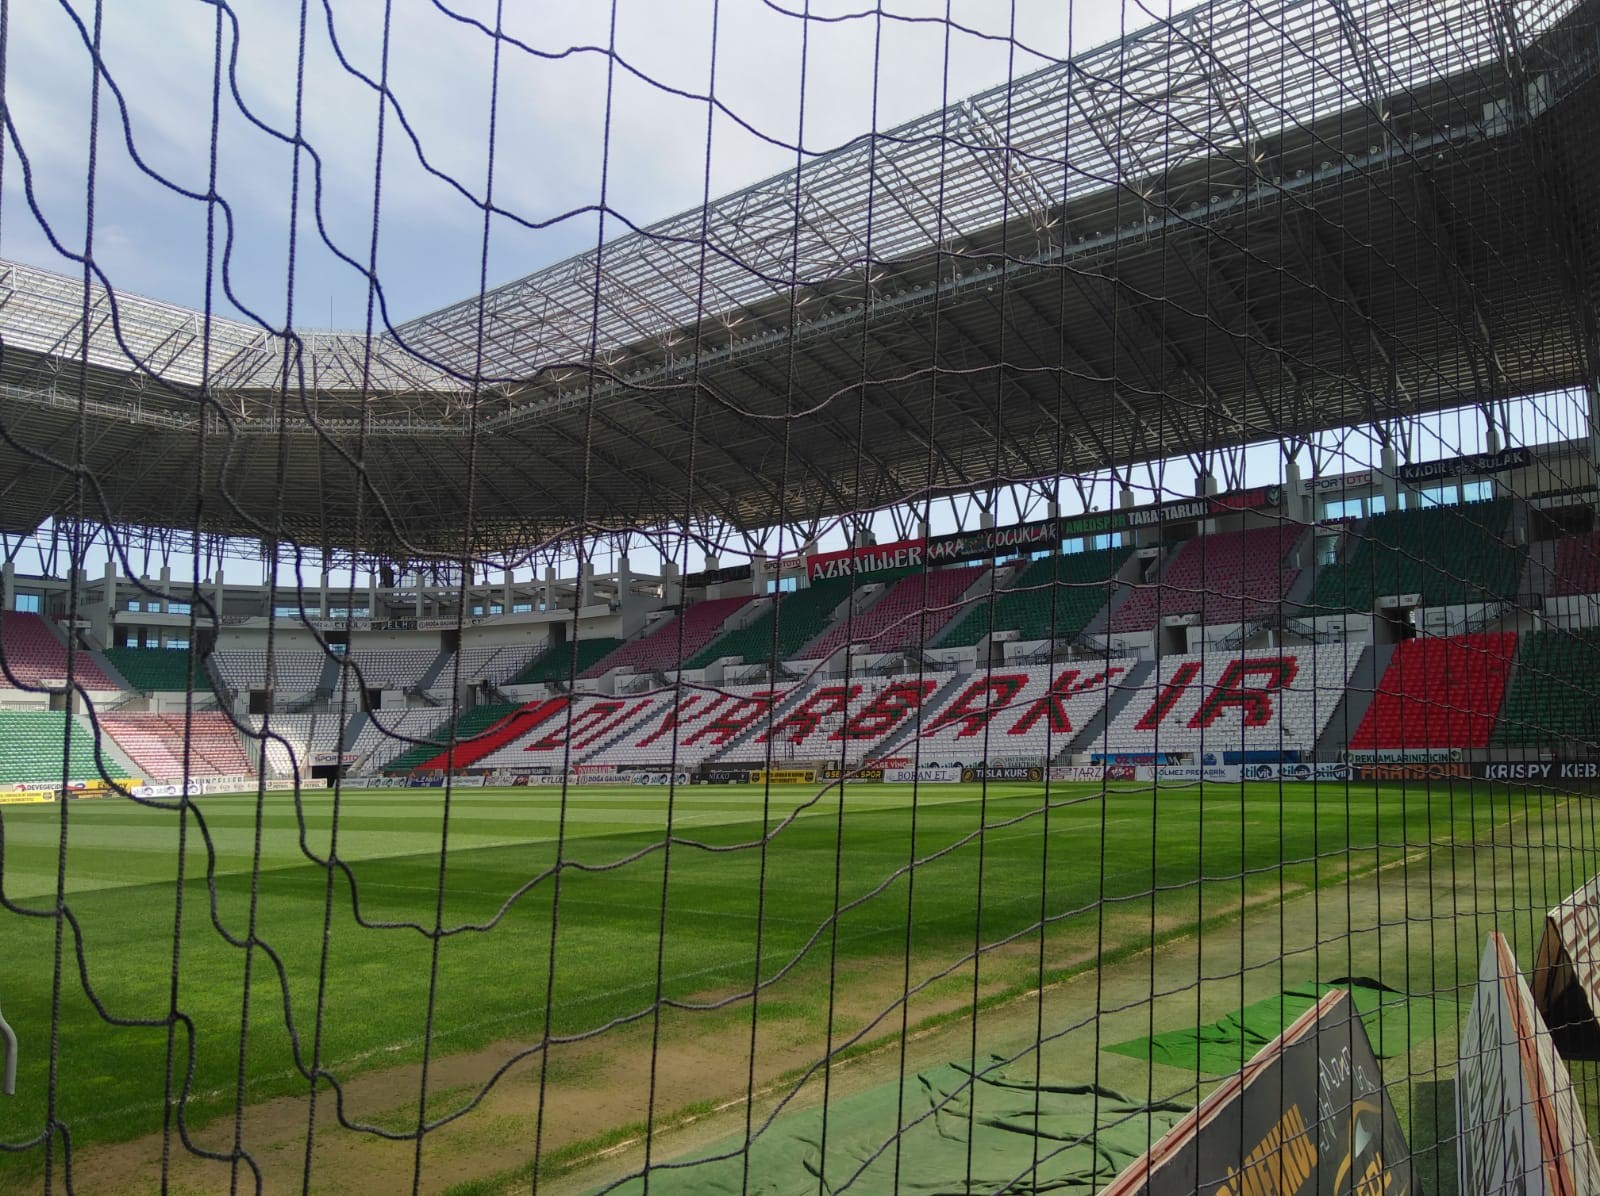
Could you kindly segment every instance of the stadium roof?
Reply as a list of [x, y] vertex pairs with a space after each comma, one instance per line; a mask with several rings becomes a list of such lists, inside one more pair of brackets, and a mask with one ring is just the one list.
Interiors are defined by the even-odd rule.
[[751, 527], [879, 507], [915, 495], [1086, 471], [1555, 389], [1589, 374], [1577, 312], [1593, 300], [1596, 94], [1600, 0], [1491, 5], [1454, 0], [1285, 0], [1202, 7], [875, 137], [377, 337], [296, 331], [291, 338], [15, 264], [0, 267], [1, 528], [24, 531], [71, 509], [80, 419], [83, 459], [97, 482], [86, 517], [203, 530], [396, 552], [502, 552], [597, 526], [653, 526], [700, 514]]

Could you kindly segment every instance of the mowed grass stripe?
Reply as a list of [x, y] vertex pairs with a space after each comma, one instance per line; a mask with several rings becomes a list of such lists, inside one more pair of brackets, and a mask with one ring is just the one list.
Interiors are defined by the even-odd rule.
[[[1180, 925], [1241, 897], [1337, 876], [1351, 860], [1367, 866], [1434, 838], [1464, 840], [1509, 816], [1509, 807], [1455, 800], [1456, 819], [1424, 789], [1382, 791], [1262, 786], [1110, 794], [1053, 786], [1047, 838], [1040, 785], [918, 793], [916, 856], [952, 851], [918, 867], [911, 920], [915, 975], [928, 975], [962, 958], [979, 931], [989, 943], [1028, 929], [1038, 916], [1040, 875], [1048, 849], [1048, 909], [1082, 911], [1048, 927], [1047, 952], [1080, 948], [1096, 930], [1096, 901], [1110, 898], [1108, 950], [1149, 941], [1153, 918]], [[768, 994], [818, 1013], [824, 1009], [837, 851], [841, 902], [863, 901], [838, 919], [845, 984], [887, 962], [897, 973], [905, 944], [907, 879], [892, 879], [911, 857], [911, 791], [853, 785], [846, 791], [841, 850], [835, 790], [769, 843], [761, 975], [792, 968]], [[91, 983], [116, 1016], [161, 1018], [169, 986], [176, 833], [115, 802], [85, 802], [72, 807], [72, 904], [83, 928]], [[564, 872], [551, 1032], [577, 1035], [648, 1008], [654, 993], [664, 855], [658, 850], [606, 873]], [[373, 930], [353, 924], [350, 886], [336, 877], [323, 1055], [339, 1071], [415, 1060], [423, 1038], [430, 941], [413, 930]], [[538, 1041], [550, 971], [551, 884], [528, 891], [489, 933], [460, 933], [443, 944], [434, 1040], [449, 1051], [474, 1049], [498, 1038]], [[668, 998], [699, 1001], [748, 989], [754, 974], [760, 852], [715, 852], [677, 846], [671, 852], [664, 972]], [[113, 1029], [97, 1019], [69, 972], [61, 1033], [64, 1116], [81, 1142], [131, 1137], [159, 1128], [164, 1029]], [[464, 791], [453, 802], [445, 916], [447, 925], [493, 918], [507, 897], [555, 860], [548, 822], [560, 793]], [[185, 900], [180, 1006], [197, 1024], [197, 1098], [188, 1111], [194, 1125], [228, 1111], [239, 1042], [243, 952], [224, 944], [211, 924], [204, 852], [192, 834]], [[345, 803], [340, 848], [351, 855], [365, 918], [431, 923], [437, 872], [436, 827], [414, 831], [424, 799], [379, 791]], [[268, 804], [263, 831], [267, 868], [259, 878], [259, 937], [281, 956], [304, 1048], [308, 1051], [327, 874], [300, 856], [295, 811]], [[621, 860], [660, 840], [667, 805], [663, 791], [570, 792], [568, 855], [596, 864]], [[0, 914], [0, 948], [8, 962], [4, 1008], [27, 1044], [48, 1040], [51, 923]], [[248, 1050], [251, 1100], [304, 1090], [293, 1070], [276, 971], [257, 962]], [[751, 842], [812, 793], [776, 792], [765, 824], [760, 790], [679, 792], [677, 814], [709, 818], [692, 833], [721, 844]], [[252, 878], [240, 869], [253, 829], [253, 799], [205, 800], [224, 866], [214, 882], [219, 916], [237, 934], [245, 928]], [[5, 811], [5, 883], [51, 872], [56, 810]], [[44, 1053], [25, 1046], [18, 1098], [7, 1105], [8, 1139], [29, 1136], [42, 1124]], [[977, 870], [980, 810], [991, 825], [1034, 812], [1019, 823], [985, 831], [981, 901]], [[327, 810], [307, 805], [313, 847], [325, 847]], [[38, 1158], [0, 1155], [0, 1174], [28, 1174]], [[343, 823], [359, 802], [370, 831]], [[646, 830], [631, 823], [642, 807], [656, 816]], [[1280, 868], [1282, 858], [1315, 861]]]
[[[75, 803], [69, 840], [69, 892], [173, 879], [179, 831], [177, 812], [121, 801]], [[341, 859], [355, 861], [436, 852], [444, 818], [441, 790], [354, 790], [344, 796], [339, 813]], [[450, 828], [452, 851], [554, 841], [562, 815], [559, 789], [520, 788], [506, 791], [465, 789], [453, 794]], [[55, 893], [59, 814], [53, 806], [12, 806], [3, 813], [6, 851], [4, 891], [13, 901]], [[583, 787], [572, 791], [566, 814], [566, 838], [576, 840], [644, 830], [665, 831], [665, 789]], [[306, 822], [306, 848], [326, 857], [332, 818], [332, 792], [307, 789], [297, 812], [292, 793], [269, 792], [263, 805], [263, 871], [306, 866], [309, 862], [298, 841], [300, 818]], [[198, 799], [215, 847], [214, 871], [222, 875], [250, 870], [256, 797], [243, 793]], [[744, 823], [761, 813], [761, 793], [746, 787], [697, 787], [677, 792], [673, 822], [680, 835], [710, 824]], [[790, 788], [774, 790], [770, 817], [836, 815], [837, 789], [822, 794]], [[870, 795], [853, 786], [848, 801], [854, 809], [897, 808], [910, 803], [913, 788], [876, 786]], [[923, 789], [917, 800], [924, 808], [969, 800], [968, 795]], [[583, 851], [573, 850], [568, 858], [585, 858]], [[115, 855], [103, 850], [114, 839]]]

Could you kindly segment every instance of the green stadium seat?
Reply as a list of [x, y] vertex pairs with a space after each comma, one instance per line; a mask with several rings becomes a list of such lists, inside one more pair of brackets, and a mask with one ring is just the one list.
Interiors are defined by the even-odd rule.
[[[1032, 562], [992, 603], [994, 629], [1015, 630], [1022, 641], [1045, 640], [1070, 641], [1076, 639], [1105, 604], [1109, 595], [1108, 580], [1114, 576], [1133, 550], [1121, 547], [1080, 553], [1057, 555]], [[991, 603], [984, 599], [975, 603], [938, 644], [942, 647], [974, 645], [990, 632]]]
[[[425, 741], [411, 746], [381, 766], [380, 772], [401, 772], [408, 771], [439, 755], [441, 750], [439, 745], [448, 743], [450, 738], [450, 718], [444, 717], [431, 729], [419, 737]], [[481, 733], [497, 722], [520, 708], [518, 704], [498, 703], [481, 705], [461, 713], [456, 720], [455, 737], [458, 742]]]
[[187, 650], [130, 648], [109, 648], [104, 655], [133, 688], [144, 692], [187, 691], [193, 688], [192, 681], [198, 681], [200, 689], [210, 689], [201, 660]]
[[1509, 601], [1515, 597], [1527, 552], [1506, 538], [1511, 503], [1504, 499], [1485, 502], [1397, 511], [1374, 516], [1356, 537], [1343, 562], [1318, 566], [1311, 605], [1326, 611], [1370, 611], [1380, 596], [1421, 593], [1423, 606]]
[[1600, 748], [1600, 629], [1554, 630], [1522, 634], [1512, 677], [1491, 742], [1504, 746], [1555, 747], [1574, 742]]
[[562, 646], [552, 648], [535, 659], [506, 683], [511, 685], [565, 682], [575, 676], [580, 676], [621, 647], [624, 641], [612, 637], [571, 641]]

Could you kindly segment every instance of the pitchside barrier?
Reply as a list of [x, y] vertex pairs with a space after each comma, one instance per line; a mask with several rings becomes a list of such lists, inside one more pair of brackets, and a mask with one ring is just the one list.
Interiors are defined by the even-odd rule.
[[1485, 944], [1472, 1006], [1463, 1032], [1456, 1078], [1458, 1172], [1462, 1196], [1488, 1196], [1511, 1192], [1540, 1196], [1591, 1196], [1600, 1191], [1600, 1168], [1571, 1079], [1504, 936], [1491, 931]]
[[1600, 1008], [1600, 876], [1594, 877], [1548, 912], [1530, 982], [1535, 1005], [1565, 1054], [1591, 1058], [1600, 1057], [1600, 1027], [1593, 1012]]
[[1331, 991], [1253, 1057], [1243, 1069], [1214, 1089], [1196, 1108], [1104, 1190], [1103, 1196], [1260, 1196], [1322, 1196], [1337, 1193], [1406, 1196], [1419, 1190], [1412, 1174], [1410, 1151], [1382, 1083], [1382, 1074], [1361, 1019], [1346, 989]]

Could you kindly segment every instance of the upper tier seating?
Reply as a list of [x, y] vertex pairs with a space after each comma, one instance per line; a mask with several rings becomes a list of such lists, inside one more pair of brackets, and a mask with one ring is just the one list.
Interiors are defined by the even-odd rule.
[[1553, 571], [1549, 581], [1548, 593], [1554, 596], [1600, 593], [1600, 532], [1592, 532], [1562, 538], [1557, 544]]
[[[311, 693], [317, 690], [327, 658], [322, 651], [286, 650], [274, 651], [273, 662], [277, 691], [284, 693]], [[263, 649], [218, 649], [212, 656], [219, 674], [229, 689], [237, 692], [266, 689], [267, 652]]]
[[[524, 670], [545, 648], [543, 642], [535, 644], [468, 646], [459, 651], [460, 678], [463, 683], [475, 684], [486, 680], [496, 685], [504, 683]], [[448, 663], [438, 677], [441, 687], [448, 687], [454, 666]]]
[[1493, 734], [1493, 742], [1509, 745], [1559, 745], [1576, 742], [1593, 747], [1600, 744], [1600, 627], [1567, 631], [1540, 631], [1520, 635], [1514, 676]]
[[1364, 717], [1349, 741], [1350, 749], [1471, 748], [1487, 746], [1503, 697], [1517, 637], [1514, 633], [1481, 633], [1446, 637], [1419, 637], [1399, 643]]
[[1317, 607], [1334, 610], [1371, 611], [1378, 597], [1421, 593], [1423, 606], [1509, 601], [1514, 597], [1521, 575], [1526, 550], [1505, 538], [1511, 512], [1508, 500], [1496, 500], [1455, 506], [1416, 508], [1376, 515], [1348, 541], [1342, 562], [1318, 567], [1312, 602]]
[[551, 648], [533, 660], [511, 680], [509, 684], [531, 684], [564, 682], [575, 676], [583, 676], [588, 669], [621, 646], [621, 641], [613, 637], [569, 641], [561, 646]]
[[[781, 661], [791, 658], [807, 643], [820, 635], [828, 625], [832, 614], [850, 595], [853, 586], [886, 579], [884, 573], [868, 577], [823, 579], [795, 592], [777, 594], [766, 610], [745, 626], [711, 642], [685, 664], [688, 669], [703, 668], [714, 660], [731, 657], [746, 663]], [[902, 576], [905, 571], [894, 571], [892, 576]], [[778, 641], [774, 644], [774, 622]]]
[[[348, 657], [359, 670], [359, 675], [366, 688], [379, 688], [397, 690], [409, 690], [418, 684], [439, 656], [436, 650], [369, 650], [352, 651]], [[354, 683], [357, 674], [353, 672], [351, 677]]]
[[[40, 686], [47, 682], [58, 687], [67, 678], [67, 649], [41, 616], [30, 612], [0, 612], [0, 646], [3, 650], [4, 670], [0, 670], [0, 688], [15, 688], [6, 670], [24, 686]], [[120, 689], [86, 652], [78, 652], [74, 660], [74, 679], [85, 689], [99, 691]]]
[[1126, 601], [1112, 614], [1109, 630], [1114, 633], [1142, 631], [1156, 627], [1164, 616], [1196, 614], [1204, 625], [1250, 623], [1278, 607], [1300, 571], [1284, 564], [1284, 559], [1304, 530], [1298, 523], [1275, 526], [1201, 536], [1185, 542], [1154, 584], [1135, 584]]
[[[0, 784], [59, 781], [63, 779], [64, 748], [67, 761], [66, 779], [70, 781], [90, 781], [102, 778], [96, 763], [93, 730], [83, 719], [58, 711], [31, 711], [0, 711]], [[141, 775], [116, 744], [103, 737], [101, 750], [105, 768], [111, 779], [122, 779]], [[69, 716], [71, 734], [69, 750], [65, 739]]]
[[[182, 714], [132, 713], [113, 712], [101, 715], [101, 725], [149, 780], [167, 782], [182, 779], [184, 771], [186, 715]], [[190, 777], [254, 775], [254, 771], [243, 749], [238, 732], [225, 714], [213, 711], [195, 711], [191, 716], [188, 750]]]
[[104, 654], [133, 688], [147, 693], [160, 691], [184, 692], [194, 688], [190, 680], [197, 681], [199, 690], [209, 690], [201, 658], [185, 649], [110, 648]]
[[749, 595], [703, 601], [689, 608], [675, 618], [665, 620], [648, 634], [625, 643], [613, 653], [591, 665], [580, 676], [597, 678], [618, 667], [630, 667], [639, 672], [680, 668], [680, 662], [691, 658], [717, 635], [723, 623], [750, 600]]
[[1311, 750], [1342, 700], [1351, 674], [1365, 649], [1352, 645], [1328, 644], [1308, 647], [1191, 654], [1163, 657], [1158, 672], [1129, 701], [1090, 750], [1120, 753], [1187, 752], [1214, 753], [1261, 750]]
[[960, 612], [956, 604], [989, 568], [986, 563], [932, 571], [916, 570], [904, 576], [863, 612], [844, 618], [795, 655], [804, 659], [823, 659], [850, 643], [864, 643], [871, 652], [891, 652], [913, 645], [929, 644], [944, 625]]
[[[1015, 630], [1022, 641], [1052, 640], [1066, 642], [1075, 641], [1113, 593], [1110, 581], [1131, 553], [1131, 548], [1126, 547], [1050, 556], [1033, 562], [1004, 590], [996, 595], [993, 605], [993, 627], [1001, 631]], [[967, 646], [976, 644], [991, 630], [989, 601], [980, 596], [940, 642], [940, 646]]]

